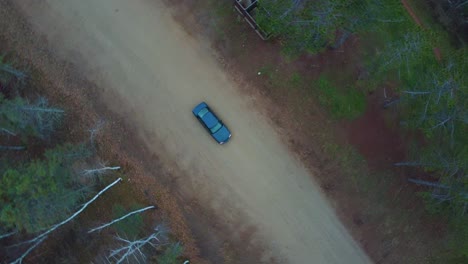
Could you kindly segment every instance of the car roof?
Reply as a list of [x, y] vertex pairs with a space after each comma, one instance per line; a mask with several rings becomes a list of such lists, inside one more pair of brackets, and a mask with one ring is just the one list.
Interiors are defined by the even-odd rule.
[[219, 123], [219, 119], [210, 111], [203, 115], [202, 119], [205, 124], [208, 128], [212, 128], [213, 127], [218, 123]]

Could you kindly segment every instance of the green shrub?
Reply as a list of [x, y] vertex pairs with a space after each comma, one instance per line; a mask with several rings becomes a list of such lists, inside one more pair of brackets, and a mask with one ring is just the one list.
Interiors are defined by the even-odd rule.
[[366, 105], [365, 97], [363, 93], [350, 86], [344, 90], [340, 90], [331, 83], [326, 77], [323, 76], [319, 78], [316, 84], [318, 91], [318, 97], [319, 101], [323, 106], [327, 108], [333, 118], [340, 119], [353, 119], [357, 117], [363, 113], [365, 109]]
[[10, 100], [6, 99], [0, 93], [0, 128], [8, 130], [11, 133], [16, 133], [24, 137], [32, 136], [44, 139], [50, 138], [52, 134], [59, 125], [64, 114], [64, 110], [49, 107], [47, 100], [42, 97], [32, 104], [20, 96]]
[[79, 183], [73, 175], [71, 170], [72, 166], [71, 162], [79, 156], [73, 156], [77, 151], [78, 147], [71, 145], [64, 145], [51, 150], [47, 150], [44, 155], [44, 159], [34, 160], [17, 168], [8, 168], [0, 175], [0, 224], [4, 227], [10, 229], [15, 229], [29, 233], [33, 233], [52, 225], [64, 219], [65, 216], [69, 214], [82, 199], [85, 194], [87, 189]]
[[183, 249], [183, 247], [179, 244], [181, 243], [174, 243], [168, 247], [162, 255], [157, 257], [157, 263], [160, 264], [175, 264], [179, 263], [178, 258], [182, 255]]

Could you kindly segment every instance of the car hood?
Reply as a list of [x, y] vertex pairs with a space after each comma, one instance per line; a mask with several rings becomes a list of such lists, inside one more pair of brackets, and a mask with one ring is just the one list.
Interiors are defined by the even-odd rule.
[[223, 127], [219, 129], [216, 133], [212, 134], [216, 141], [221, 144], [227, 142], [231, 136], [231, 134], [227, 127], [223, 125]]

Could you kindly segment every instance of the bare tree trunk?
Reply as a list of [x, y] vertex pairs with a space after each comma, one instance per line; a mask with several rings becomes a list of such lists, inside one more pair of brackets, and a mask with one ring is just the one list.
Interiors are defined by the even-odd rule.
[[155, 206], [150, 206], [137, 210], [133, 211], [121, 217], [110, 222], [100, 226], [92, 229], [87, 232], [90, 233], [91, 233], [102, 229], [107, 227], [124, 219], [132, 215], [140, 213], [150, 209], [155, 208]]
[[400, 163], [396, 163], [393, 165], [398, 166], [422, 166], [426, 165], [420, 162], [398, 162]]
[[16, 136], [17, 134], [9, 130], [4, 128], [0, 128], [0, 132], [1, 131], [7, 134], [12, 136]]
[[104, 126], [105, 122], [104, 120], [99, 120], [94, 127], [88, 130], [90, 134], [90, 143], [94, 148], [95, 142], [95, 138], [98, 133], [102, 128]]
[[0, 235], [0, 239], [6, 238], [11, 236], [19, 232], [17, 231], [13, 231], [2, 235]]
[[383, 108], [387, 108], [395, 104], [400, 102], [401, 99], [399, 98], [392, 98], [387, 100], [386, 100], [383, 105]]
[[55, 113], [64, 113], [64, 110], [52, 108], [39, 107], [31, 106], [24, 106], [26, 107], [21, 107], [22, 110], [29, 111], [38, 112]]
[[23, 146], [0, 146], [0, 150], [23, 150], [26, 148]]
[[448, 186], [441, 184], [433, 182], [426, 181], [422, 180], [415, 179], [413, 178], [409, 178], [408, 181], [419, 185], [423, 185], [433, 187], [444, 189], [451, 189]]
[[10, 263], [13, 264], [21, 264], [25, 257], [33, 250], [44, 241], [47, 237], [48, 236], [43, 236], [45, 237], [42, 237], [36, 241], [34, 243], [31, 247], [29, 247], [27, 251], [24, 253], [18, 258], [13, 262]]
[[103, 165], [103, 167], [95, 169], [88, 169], [83, 171], [82, 174], [86, 176], [92, 175], [95, 174], [103, 174], [109, 171], [119, 170], [122, 167], [118, 166], [112, 167], [108, 167]]
[[23, 81], [27, 76], [24, 72], [14, 69], [14, 68], [7, 64], [4, 64], [0, 63], [0, 70], [1, 70], [10, 74], [14, 76], [20, 80]]

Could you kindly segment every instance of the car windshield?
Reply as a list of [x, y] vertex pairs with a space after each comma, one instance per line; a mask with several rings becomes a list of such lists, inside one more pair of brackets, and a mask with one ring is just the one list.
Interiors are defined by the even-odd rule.
[[222, 125], [221, 123], [217, 123], [215, 126], [210, 129], [212, 134], [216, 133], [222, 126]]
[[209, 112], [207, 108], [203, 108], [198, 114], [198, 115], [201, 119], [205, 114]]

